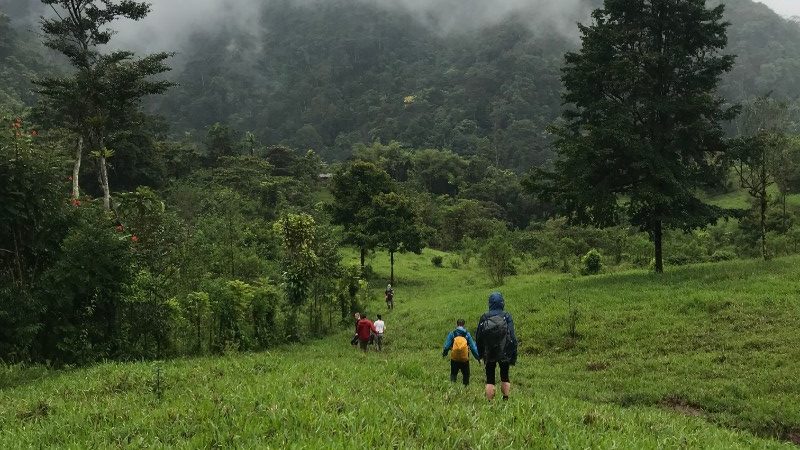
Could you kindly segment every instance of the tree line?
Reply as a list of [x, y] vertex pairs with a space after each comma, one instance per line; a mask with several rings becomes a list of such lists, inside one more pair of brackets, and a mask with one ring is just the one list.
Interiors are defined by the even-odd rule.
[[[493, 285], [519, 272], [554, 271], [587, 275], [629, 268], [663, 270], [664, 266], [793, 253], [800, 250], [798, 207], [791, 199], [800, 189], [800, 141], [792, 135], [792, 105], [767, 95], [738, 104], [725, 101], [719, 86], [735, 59], [725, 51], [728, 28], [721, 7], [707, 8], [704, 1], [611, 2], [595, 11], [591, 24], [581, 26], [581, 47], [567, 54], [559, 82], [565, 86], [562, 117], [550, 125], [554, 164], [530, 171], [512, 170], [492, 152], [460, 151], [450, 142], [378, 140], [348, 143], [349, 160], [329, 164], [312, 146], [277, 145], [232, 123], [214, 122], [203, 130], [176, 138], [167, 131], [175, 118], [149, 115], [145, 99], [177, 88], [162, 79], [170, 53], [139, 56], [125, 50], [107, 50], [115, 20], [141, 18], [150, 11], [145, 3], [43, 0], [59, 13], [41, 22], [44, 44], [64, 56], [72, 69], [56, 75], [35, 75], [12, 86], [33, 86], [36, 106], [25, 110], [19, 102], [4, 102], [0, 153], [0, 360], [82, 364], [106, 358], [135, 359], [262, 349], [336, 331], [369, 301], [369, 283], [384, 283], [369, 265], [377, 249], [390, 261], [389, 281], [395, 285], [394, 259], [430, 247], [450, 252], [431, 261], [433, 267], [482, 268]], [[710, 198], [743, 191], [755, 199], [751, 209], [709, 202]], [[342, 262], [349, 246], [358, 251], [360, 264], [352, 266]], [[515, 144], [508, 148], [525, 159], [531, 147]], [[412, 109], [423, 100], [411, 94], [402, 108]], [[728, 138], [727, 126], [737, 127], [737, 138]], [[529, 49], [513, 56], [524, 59]]]

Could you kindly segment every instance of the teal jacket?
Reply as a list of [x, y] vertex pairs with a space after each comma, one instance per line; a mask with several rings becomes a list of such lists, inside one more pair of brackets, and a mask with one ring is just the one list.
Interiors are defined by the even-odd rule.
[[444, 358], [452, 348], [454, 341], [455, 337], [462, 336], [466, 338], [470, 349], [474, 357], [479, 360], [480, 358], [477, 346], [473, 338], [469, 332], [463, 327], [459, 326], [456, 329], [449, 333], [444, 344], [442, 355]]

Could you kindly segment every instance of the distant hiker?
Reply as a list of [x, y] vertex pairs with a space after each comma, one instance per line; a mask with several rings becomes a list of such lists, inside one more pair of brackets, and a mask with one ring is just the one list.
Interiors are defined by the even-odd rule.
[[378, 351], [382, 351], [383, 338], [385, 330], [385, 324], [380, 314], [378, 314], [377, 317], [378, 320], [374, 322], [375, 330], [376, 328], [375, 340], [375, 344]]
[[385, 299], [387, 306], [388, 309], [393, 309], [393, 302], [394, 292], [392, 287], [389, 283], [385, 291]]
[[448, 352], [451, 352], [451, 373], [450, 378], [451, 382], [456, 382], [458, 373], [460, 370], [463, 378], [463, 383], [466, 387], [469, 383], [470, 372], [469, 361], [469, 353], [472, 353], [476, 360], [480, 361], [480, 356], [476, 344], [471, 335], [465, 328], [465, 323], [464, 319], [458, 319], [456, 328], [448, 334], [443, 348], [442, 357], [446, 357]]
[[360, 319], [357, 324], [357, 337], [360, 348], [366, 353], [368, 346], [372, 333], [378, 333], [373, 323], [367, 318], [367, 314], [362, 314]]
[[480, 317], [476, 334], [478, 349], [484, 361], [486, 373], [486, 395], [488, 400], [492, 400], [495, 395], [495, 367], [499, 364], [500, 368], [501, 388], [504, 400], [508, 400], [510, 389], [509, 366], [515, 365], [517, 358], [517, 342], [513, 320], [511, 314], [503, 310], [505, 306], [502, 294], [497, 291], [489, 295], [489, 310]]
[[354, 312], [354, 319], [355, 329], [353, 337], [350, 344], [354, 346], [358, 344], [358, 323], [361, 318], [361, 317], [360, 313], [356, 312], [355, 314]]

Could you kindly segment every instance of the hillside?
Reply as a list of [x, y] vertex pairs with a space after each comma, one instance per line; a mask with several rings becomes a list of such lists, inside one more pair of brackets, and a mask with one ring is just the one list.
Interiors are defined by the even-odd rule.
[[28, 40], [26, 34], [18, 31], [12, 26], [8, 17], [3, 15], [2, 9], [0, 9], [0, 113], [9, 108], [22, 108], [25, 104], [30, 105], [36, 100], [31, 91], [32, 87], [31, 79], [45, 70], [39, 55], [39, 49], [34, 42]]
[[[572, 2], [576, 10], [554, 21], [543, 20], [541, 10], [522, 11], [505, 20], [445, 27], [434, 20], [425, 22], [405, 8], [385, 8], [374, 2], [358, 0], [266, 2], [253, 22], [255, 26], [225, 26], [203, 27], [193, 28], [185, 48], [169, 41], [156, 47], [177, 52], [172, 76], [179, 85], [150, 107], [168, 120], [173, 132], [194, 131], [197, 139], [203, 138], [206, 126], [225, 121], [241, 132], [251, 130], [262, 144], [282, 143], [300, 149], [315, 149], [331, 161], [349, 156], [354, 143], [399, 141], [414, 148], [449, 148], [462, 155], [480, 154], [498, 166], [520, 170], [549, 161], [552, 156], [545, 128], [560, 114], [560, 70], [564, 52], [577, 45], [575, 21], [585, 21], [589, 10], [598, 1]], [[739, 56], [736, 67], [723, 82], [720, 93], [732, 101], [769, 93], [794, 103], [800, 90], [800, 25], [782, 18], [762, 4], [747, 0], [726, 0], [730, 51]], [[3, 80], [16, 80], [11, 86], [22, 86], [19, 80], [30, 75], [29, 71], [5, 64]], [[15, 87], [16, 97], [31, 101], [22, 88]], [[34, 33], [23, 31], [24, 38], [34, 40]]]
[[[0, 446], [7, 448], [34, 446], [54, 447], [159, 446], [196, 447], [345, 447], [362, 446], [490, 448], [497, 445], [532, 448], [575, 447], [624, 447], [780, 448], [782, 443], [764, 437], [798, 440], [800, 390], [794, 381], [800, 359], [796, 293], [800, 285], [800, 258], [780, 259], [767, 263], [751, 261], [685, 267], [662, 276], [631, 272], [576, 279], [546, 275], [512, 277], [502, 289], [517, 326], [522, 349], [518, 366], [512, 369], [512, 401], [487, 405], [482, 393], [480, 367], [473, 364], [473, 384], [466, 389], [447, 382], [447, 363], [440, 358], [440, 344], [456, 318], [464, 317], [472, 330], [492, 288], [472, 267], [432, 269], [428, 255], [398, 257], [397, 309], [384, 315], [388, 328], [386, 353], [362, 355], [348, 345], [349, 333], [265, 353], [155, 363], [106, 364], [86, 369], [52, 372], [36, 369], [6, 368], [0, 381]], [[566, 337], [569, 298], [579, 312], [576, 341]], [[383, 275], [388, 271], [382, 254], [371, 263]], [[376, 292], [369, 313], [382, 313]]]

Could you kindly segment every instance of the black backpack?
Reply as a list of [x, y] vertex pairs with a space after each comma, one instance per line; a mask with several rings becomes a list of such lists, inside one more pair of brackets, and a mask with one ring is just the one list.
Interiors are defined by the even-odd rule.
[[484, 355], [481, 356], [488, 361], [501, 361], [506, 359], [505, 350], [508, 339], [508, 327], [505, 314], [501, 314], [487, 317], [484, 323], [481, 335]]

